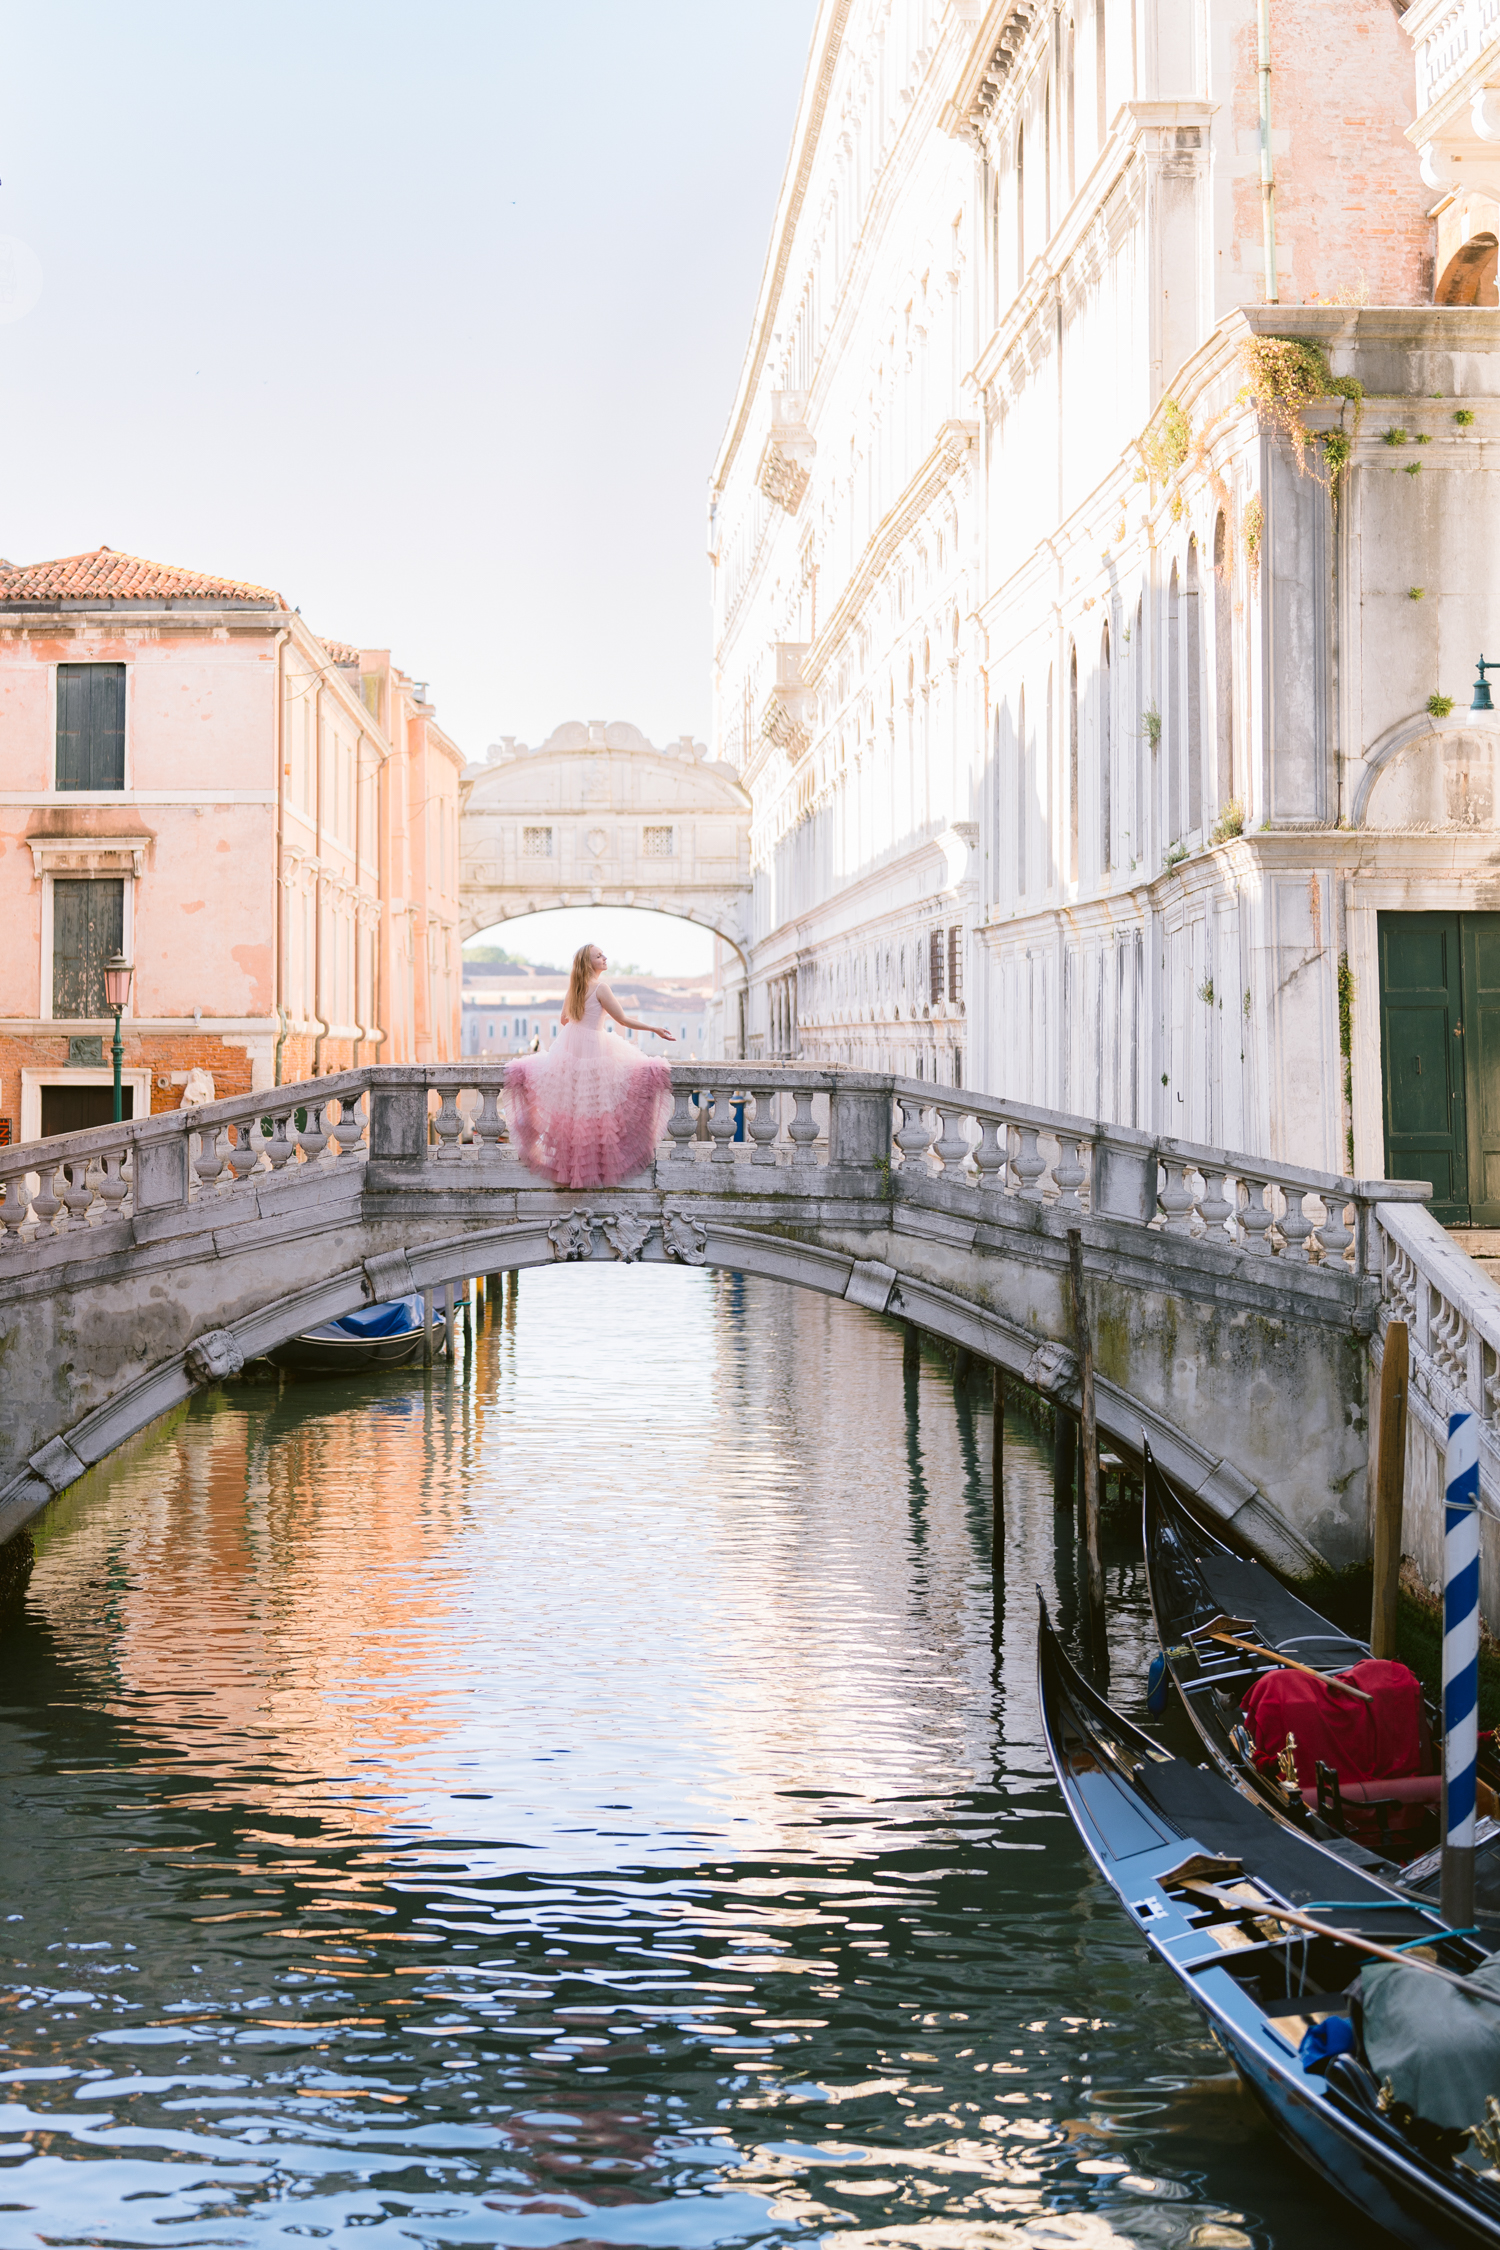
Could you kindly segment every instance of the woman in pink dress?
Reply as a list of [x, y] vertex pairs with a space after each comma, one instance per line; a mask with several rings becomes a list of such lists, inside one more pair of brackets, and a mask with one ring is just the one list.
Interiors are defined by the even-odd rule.
[[602, 979], [607, 960], [600, 948], [586, 945], [574, 956], [560, 1032], [549, 1050], [509, 1062], [505, 1076], [513, 1141], [527, 1166], [566, 1188], [612, 1187], [650, 1163], [672, 1105], [670, 1067], [665, 1060], [648, 1059], [605, 1028], [604, 1015], [623, 1028], [673, 1039], [667, 1028], [628, 1020]]

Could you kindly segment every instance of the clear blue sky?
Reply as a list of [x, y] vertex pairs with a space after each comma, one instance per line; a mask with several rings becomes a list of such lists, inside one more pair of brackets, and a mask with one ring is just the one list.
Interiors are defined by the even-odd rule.
[[0, 555], [26, 562], [103, 544], [273, 585], [327, 634], [382, 647], [432, 687], [442, 720], [472, 756], [503, 733], [538, 742], [562, 718], [628, 718], [657, 740], [708, 729], [710, 648], [704, 493], [746, 340], [815, 13], [815, 0], [574, 0], [406, 5], [332, 0], [202, 9], [4, 0], [0, 114], [0, 237], [18, 238], [41, 262], [35, 309], [0, 327]]

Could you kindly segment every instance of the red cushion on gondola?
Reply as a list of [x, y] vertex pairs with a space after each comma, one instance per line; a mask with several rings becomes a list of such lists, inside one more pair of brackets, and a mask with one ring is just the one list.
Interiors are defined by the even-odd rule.
[[[1340, 1793], [1345, 1804], [1365, 1804], [1392, 1803], [1404, 1806], [1437, 1804], [1441, 1801], [1442, 1779], [1437, 1775], [1418, 1775], [1340, 1784]], [[1315, 1810], [1319, 1794], [1315, 1787], [1306, 1787], [1301, 1790], [1304, 1801]]]
[[1284, 1748], [1288, 1734], [1294, 1736], [1298, 1784], [1303, 1790], [1314, 1787], [1319, 1762], [1333, 1768], [1347, 1796], [1353, 1784], [1421, 1776], [1421, 1688], [1414, 1674], [1402, 1664], [1370, 1658], [1340, 1676], [1366, 1692], [1369, 1703], [1341, 1691], [1323, 1679], [1279, 1667], [1262, 1675], [1244, 1695], [1242, 1710], [1255, 1745], [1258, 1766], [1269, 1771]]

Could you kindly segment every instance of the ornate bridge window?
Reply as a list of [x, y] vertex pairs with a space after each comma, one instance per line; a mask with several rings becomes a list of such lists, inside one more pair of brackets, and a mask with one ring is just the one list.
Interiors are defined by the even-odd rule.
[[549, 858], [553, 856], [553, 829], [549, 826], [527, 826], [522, 829], [522, 856], [536, 858]]
[[646, 826], [643, 831], [643, 856], [647, 858], [669, 858], [673, 856], [673, 843], [674, 831], [672, 826]]

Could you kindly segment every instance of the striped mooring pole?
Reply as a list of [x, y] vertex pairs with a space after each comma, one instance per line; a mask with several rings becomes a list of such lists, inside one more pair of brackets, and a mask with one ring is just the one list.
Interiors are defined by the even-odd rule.
[[1473, 1923], [1477, 1751], [1479, 1615], [1478, 1419], [1471, 1411], [1450, 1414], [1446, 1456], [1445, 1531], [1443, 1616], [1444, 1832], [1441, 1872], [1440, 1911], [1451, 1926], [1465, 1928]]

